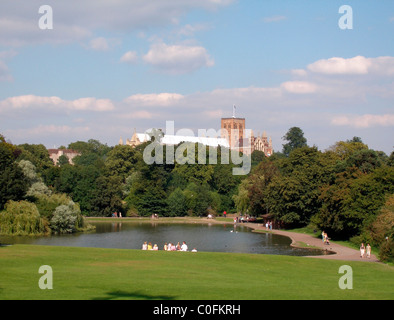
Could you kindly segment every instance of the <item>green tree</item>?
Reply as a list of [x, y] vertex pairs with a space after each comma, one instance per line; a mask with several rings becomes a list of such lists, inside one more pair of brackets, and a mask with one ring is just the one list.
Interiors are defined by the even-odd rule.
[[23, 151], [18, 159], [21, 160], [27, 160], [31, 162], [36, 168], [38, 174], [40, 174], [54, 166], [52, 159], [49, 156], [48, 150], [46, 148], [43, 144], [24, 144], [17, 146]]
[[110, 216], [114, 212], [119, 212], [123, 211], [122, 197], [123, 195], [122, 191], [121, 178], [118, 176], [101, 176], [96, 179], [92, 198], [90, 202], [91, 206], [91, 212], [88, 214], [95, 216]]
[[105, 156], [111, 149], [111, 147], [109, 147], [105, 144], [103, 144], [99, 141], [94, 139], [89, 139], [87, 142], [83, 141], [77, 141], [69, 144], [68, 149], [71, 149], [79, 152], [83, 155], [91, 154], [92, 153], [97, 155], [101, 157]]
[[304, 136], [304, 132], [298, 127], [293, 127], [288, 130], [288, 132], [281, 138], [286, 141], [288, 142], [284, 144], [283, 145], [283, 153], [287, 156], [289, 156], [292, 151], [298, 148], [304, 147], [307, 146], [307, 141], [305, 137]]
[[48, 225], [48, 221], [40, 216], [39, 212], [35, 204], [23, 200], [21, 201], [14, 201], [10, 200], [6, 205], [4, 211], [0, 215], [0, 229], [2, 234], [19, 235], [39, 235], [46, 234], [50, 232]]
[[69, 158], [65, 155], [64, 154], [60, 156], [57, 162], [57, 165], [62, 166], [69, 164]]
[[26, 196], [30, 197], [34, 197], [38, 195], [43, 194], [49, 195], [52, 193], [49, 189], [45, 184], [41, 178], [36, 172], [36, 168], [30, 161], [26, 160], [21, 160], [18, 164], [19, 167], [23, 170], [24, 176], [25, 176], [29, 186], [29, 190], [27, 191]]
[[186, 198], [183, 192], [180, 188], [176, 188], [169, 196], [167, 200], [168, 206], [168, 215], [171, 216], [183, 216], [187, 214], [187, 209]]
[[105, 171], [106, 175], [111, 176], [117, 176], [121, 177], [123, 183], [127, 176], [131, 174], [133, 170], [137, 170], [137, 162], [142, 161], [141, 154], [136, 151], [135, 149], [130, 146], [126, 145], [117, 145], [108, 153], [107, 158], [105, 162]]
[[353, 167], [348, 169], [344, 172], [338, 174], [334, 182], [323, 187], [320, 198], [322, 202], [322, 207], [313, 219], [319, 228], [323, 229], [338, 237], [347, 238], [360, 234], [363, 229], [373, 222], [380, 209], [384, 203], [387, 195], [394, 193], [394, 168], [385, 166], [367, 174]]
[[309, 223], [310, 219], [321, 208], [320, 195], [320, 188], [333, 179], [336, 159], [331, 153], [325, 154], [318, 151], [316, 147], [303, 147], [293, 150], [288, 158], [281, 160], [279, 168], [281, 174], [274, 176], [266, 189], [265, 195], [267, 208], [277, 219], [287, 224], [303, 226]]
[[0, 210], [4, 208], [5, 203], [10, 200], [22, 200], [27, 192], [29, 186], [26, 180], [22, 170], [15, 162], [19, 155], [20, 155], [20, 151], [13, 145], [6, 142], [4, 137], [0, 134]]

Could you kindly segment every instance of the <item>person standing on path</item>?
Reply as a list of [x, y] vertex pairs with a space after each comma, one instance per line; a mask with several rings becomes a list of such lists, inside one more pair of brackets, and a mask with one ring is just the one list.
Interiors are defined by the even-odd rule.
[[363, 242], [360, 247], [360, 257], [363, 258], [364, 258], [365, 254], [365, 247]]
[[371, 245], [370, 247], [369, 242], [366, 247], [366, 256], [367, 258], [371, 258]]

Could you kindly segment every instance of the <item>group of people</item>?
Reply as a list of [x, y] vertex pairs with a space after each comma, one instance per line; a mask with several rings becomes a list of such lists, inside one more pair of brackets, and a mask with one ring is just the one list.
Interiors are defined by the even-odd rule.
[[324, 243], [324, 244], [328, 245], [330, 244], [328, 235], [327, 234], [325, 231], [322, 231], [322, 240]]
[[265, 226], [267, 231], [268, 230], [272, 230], [272, 221], [269, 221], [267, 219]]
[[[165, 243], [163, 249], [165, 251], [188, 251], [188, 247], [185, 241], [184, 240], [181, 246], [179, 241], [176, 246], [175, 244], [171, 243]], [[142, 250], [159, 250], [157, 244], [155, 244], [152, 246], [151, 242], [148, 243], [145, 241], [142, 246]], [[193, 248], [192, 252], [197, 252], [196, 248]]]
[[363, 258], [370, 258], [371, 256], [371, 247], [368, 242], [368, 244], [365, 248], [364, 243], [362, 243], [360, 247], [360, 257]]

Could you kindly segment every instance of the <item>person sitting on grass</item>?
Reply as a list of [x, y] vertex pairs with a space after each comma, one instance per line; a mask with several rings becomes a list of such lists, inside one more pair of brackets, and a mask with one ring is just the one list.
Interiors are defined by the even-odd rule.
[[181, 247], [181, 251], [188, 251], [188, 246], [187, 246], [185, 241], [183, 241], [183, 243]]

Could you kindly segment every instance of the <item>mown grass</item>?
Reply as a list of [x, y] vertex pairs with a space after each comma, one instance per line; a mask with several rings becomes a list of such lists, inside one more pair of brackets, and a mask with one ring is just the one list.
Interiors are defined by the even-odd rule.
[[[380, 263], [339, 261], [300, 257], [231, 253], [142, 251], [138, 250], [63, 247], [27, 245], [15, 245], [7, 247], [0, 247], [0, 299], [86, 299], [90, 300], [137, 299], [183, 300], [274, 299], [394, 299], [394, 268]], [[338, 280], [343, 275], [338, 273], [339, 266], [349, 264], [353, 270], [353, 290], [341, 290], [338, 285]], [[41, 265], [50, 265], [53, 271], [53, 290], [41, 290], [37, 284], [42, 275], [37, 272]]]

